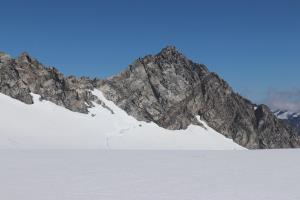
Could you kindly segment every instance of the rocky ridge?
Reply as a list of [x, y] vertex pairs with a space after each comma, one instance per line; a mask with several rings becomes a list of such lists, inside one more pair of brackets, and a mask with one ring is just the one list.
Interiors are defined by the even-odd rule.
[[32, 104], [33, 100], [30, 93], [40, 94], [42, 100], [47, 100], [64, 107], [72, 111], [84, 113], [88, 113], [88, 108], [93, 107], [92, 101], [96, 101], [101, 104], [101, 103], [91, 92], [96, 84], [97, 79], [91, 80], [85, 77], [77, 78], [73, 76], [66, 77], [53, 67], [48, 68], [44, 66], [35, 59], [31, 58], [27, 53], [22, 53], [18, 58], [14, 59], [3, 53], [0, 56], [0, 92], [17, 99], [27, 104]]
[[54, 68], [45, 67], [35, 59], [24, 53], [14, 60], [5, 54], [0, 54], [0, 92], [29, 104], [33, 103], [30, 93], [40, 94], [41, 98], [55, 103], [76, 112], [88, 113], [88, 108], [93, 106], [93, 101], [101, 102], [90, 92], [95, 88], [100, 89], [108, 99], [113, 101], [121, 108], [137, 119], [149, 122], [154, 122], [160, 126], [169, 129], [185, 129], [191, 124], [202, 125], [195, 117], [200, 116], [208, 125], [227, 137], [231, 138], [237, 143], [249, 149], [268, 148], [291, 148], [300, 147], [300, 141], [296, 133], [275, 116], [266, 105], [256, 105], [233, 91], [231, 87], [215, 73], [209, 71], [206, 66], [192, 62], [173, 47], [166, 47], [156, 55], [149, 55], [138, 59], [124, 71], [117, 75], [104, 80], [85, 78], [87, 77], [77, 78], [73, 76], [65, 77]]
[[256, 105], [234, 92], [228, 84], [216, 74], [208, 70], [206, 66], [199, 64], [193, 62], [177, 51], [175, 47], [165, 47], [161, 52], [156, 55], [151, 55], [138, 59], [124, 71], [118, 75], [110, 78], [103, 81], [100, 88], [105, 93], [107, 98], [113, 101], [128, 113], [138, 119], [145, 121], [152, 121], [165, 128], [170, 129], [184, 129], [191, 124], [195, 124], [200, 125], [196, 118], [198, 114], [210, 126], [227, 137], [231, 138], [237, 143], [247, 148], [253, 149], [262, 148], [281, 148], [300, 147], [299, 139], [294, 132], [274, 116], [268, 107], [264, 105]]

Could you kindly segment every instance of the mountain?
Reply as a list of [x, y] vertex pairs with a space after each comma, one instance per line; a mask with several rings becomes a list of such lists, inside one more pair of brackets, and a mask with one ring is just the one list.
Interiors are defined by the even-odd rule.
[[291, 127], [300, 135], [300, 113], [287, 111], [275, 110], [274, 113], [277, 118], [281, 120]]
[[65, 77], [54, 68], [47, 68], [31, 57], [28, 54], [24, 53], [15, 59], [11, 58], [7, 55], [0, 56], [0, 108], [1, 112], [0, 117], [1, 124], [0, 131], [0, 148], [19, 148], [24, 149], [33, 148], [68, 149], [72, 148], [81, 149], [196, 149], [210, 149], [214, 150], [235, 149], [243, 149], [242, 147], [222, 135], [209, 127], [198, 117], [199, 123], [206, 125], [202, 127], [191, 125], [186, 130], [170, 130], [159, 127], [158, 124], [139, 121], [129, 115], [112, 102], [107, 100], [101, 91], [97, 89], [97, 85], [101, 84], [101, 80], [95, 79], [69, 77]]
[[[125, 126], [129, 136], [133, 130], [137, 130], [133, 137], [141, 138], [144, 132], [147, 132], [145, 139], [154, 143], [159, 142], [161, 137], [175, 137], [176, 133], [187, 133], [185, 137], [190, 137], [190, 127], [196, 127], [200, 135], [195, 138], [191, 137], [197, 144], [201, 143], [203, 130], [211, 130], [216, 134], [220, 133], [242, 146], [250, 149], [267, 148], [292, 148], [300, 146], [300, 140], [294, 131], [277, 118], [266, 105], [256, 105], [233, 91], [231, 87], [215, 73], [209, 71], [205, 65], [195, 63], [188, 59], [174, 47], [163, 48], [157, 55], [149, 55], [138, 59], [124, 71], [117, 75], [103, 80], [84, 77], [78, 78], [73, 76], [65, 77], [54, 68], [45, 67], [35, 59], [24, 53], [15, 59], [0, 53], [0, 92], [34, 107], [40, 104], [35, 97], [44, 102], [50, 102], [68, 109], [78, 114], [82, 113], [95, 119], [103, 114], [91, 114], [93, 109], [103, 109], [114, 116], [116, 108], [120, 108], [126, 112], [126, 117], [115, 118], [114, 125], [116, 129], [110, 133], [105, 130], [105, 135], [120, 133], [122, 128], [117, 122], [122, 118], [128, 121], [129, 115], [134, 117], [135, 124], [143, 123], [142, 127], [150, 124], [155, 125], [155, 129], [140, 130]], [[98, 122], [85, 128], [90, 127], [101, 135], [102, 127], [111, 122], [110, 117], [100, 117]], [[80, 127], [76, 126], [81, 122], [74, 120], [78, 123], [67, 123], [62, 131], [72, 130], [79, 134]], [[47, 126], [53, 132], [60, 131], [51, 126]], [[95, 95], [95, 91], [99, 91], [104, 96]], [[181, 145], [181, 137], [174, 140]], [[56, 117], [65, 115], [57, 112]], [[111, 106], [107, 106], [107, 102], [113, 102]], [[60, 124], [52, 117], [53, 122]], [[170, 133], [166, 136], [160, 133]], [[2, 121], [6, 114], [2, 114]], [[210, 145], [216, 140], [211, 140]], [[41, 131], [47, 130], [41, 127]], [[15, 114], [19, 115], [17, 109]], [[138, 142], [137, 138], [132, 140]], [[30, 125], [35, 126], [35, 122]]]
[[56, 69], [52, 67], [48, 68], [45, 67], [35, 59], [33, 59], [26, 53], [22, 53], [18, 58], [14, 59], [4, 54], [0, 55], [0, 92], [17, 99], [27, 104], [33, 104], [33, 98], [29, 93], [39, 94], [43, 100], [47, 100], [53, 102], [58, 105], [66, 107], [72, 111], [84, 113], [88, 113], [88, 108], [92, 107], [91, 101], [95, 100], [95, 96], [92, 95], [90, 91], [94, 88], [94, 84], [98, 81], [96, 79], [92, 80], [84, 77], [78, 79], [73, 76], [65, 77]]
[[211, 127], [242, 146], [252, 149], [263, 148], [280, 148], [299, 147], [299, 139], [294, 132], [274, 116], [270, 109], [264, 105], [255, 105], [248, 100], [235, 93], [229, 85], [215, 73], [211, 72], [203, 65], [192, 62], [179, 52], [173, 47], [166, 47], [159, 53], [153, 56], [151, 55], [137, 60], [124, 71], [118, 75], [103, 81], [100, 87], [108, 99], [112, 100], [129, 114], [140, 120], [154, 122], [162, 127], [170, 129], [184, 129], [190, 124], [200, 125], [197, 121], [195, 116], [199, 115]]

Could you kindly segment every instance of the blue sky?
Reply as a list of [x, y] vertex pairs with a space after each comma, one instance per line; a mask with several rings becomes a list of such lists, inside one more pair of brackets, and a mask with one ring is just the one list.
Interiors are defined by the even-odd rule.
[[283, 0], [279, 1], [257, 0], [209, 0], [205, 1], [197, 0], [184, 0], [180, 1], [172, 0], [122, 0], [85, 0], [80, 1], [46, 0], [0, 0], [1, 4], [0, 21], [0, 50], [15, 56], [24, 51], [39, 59], [42, 63], [56, 67], [65, 74], [81, 76], [105, 77], [115, 74], [123, 69], [137, 58], [149, 54], [158, 53], [165, 45], [174, 45], [188, 57], [197, 62], [206, 64], [210, 70], [219, 73], [238, 92], [255, 101], [262, 101], [268, 98], [270, 93], [299, 90], [300, 82], [300, 0]]

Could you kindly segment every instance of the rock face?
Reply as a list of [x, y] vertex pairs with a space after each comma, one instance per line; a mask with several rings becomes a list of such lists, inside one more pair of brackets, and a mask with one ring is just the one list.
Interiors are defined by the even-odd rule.
[[227, 137], [231, 138], [237, 143], [247, 148], [253, 149], [264, 148], [289, 148], [300, 147], [300, 141], [295, 132], [274, 116], [266, 105], [256, 105], [234, 92], [229, 85], [216, 74], [211, 72], [202, 64], [193, 63], [173, 47], [166, 47], [159, 54], [138, 59], [124, 71], [118, 75], [104, 80], [71, 77], [65, 77], [54, 68], [47, 68], [24, 52], [16, 59], [11, 58], [5, 54], [0, 53], [0, 92], [10, 96], [28, 104], [34, 103], [30, 93], [38, 94], [44, 99], [77, 112], [88, 113], [88, 108], [94, 106], [92, 102], [96, 101], [105, 107], [91, 92], [94, 88], [100, 89], [108, 99], [114, 102], [128, 113], [139, 120], [156, 122], [159, 126], [169, 129], [185, 129], [191, 124], [202, 125], [195, 117], [200, 116], [208, 125]]
[[300, 137], [300, 115], [296, 116], [298, 117], [292, 117], [286, 120], [283, 120], [283, 121], [296, 131]]
[[196, 124], [200, 125], [196, 118], [198, 114], [208, 125], [243, 146], [250, 149], [265, 148], [280, 148], [299, 147], [300, 142], [296, 134], [275, 117], [271, 111], [264, 105], [256, 105], [245, 99], [233, 91], [227, 83], [216, 74], [209, 72], [207, 68], [203, 65], [194, 63], [181, 54], [173, 47], [166, 47], [159, 54], [138, 59], [124, 71], [118, 75], [103, 81], [100, 88], [105, 94], [107, 98], [113, 101], [128, 113], [138, 119], [146, 121], [152, 121], [165, 128], [172, 129], [184, 129], [191, 124]]
[[33, 104], [31, 93], [39, 94], [41, 96], [41, 100], [47, 100], [76, 112], [88, 113], [88, 108], [93, 106], [92, 101], [97, 101], [96, 97], [92, 95], [91, 91], [94, 87], [94, 83], [98, 80], [91, 80], [87, 78], [82, 78], [78, 79], [72, 76], [68, 77], [65, 77], [54, 68], [46, 68], [36, 60], [31, 58], [28, 54], [22, 53], [17, 59], [13, 59], [2, 53], [0, 56], [0, 92], [17, 99], [27, 104]]

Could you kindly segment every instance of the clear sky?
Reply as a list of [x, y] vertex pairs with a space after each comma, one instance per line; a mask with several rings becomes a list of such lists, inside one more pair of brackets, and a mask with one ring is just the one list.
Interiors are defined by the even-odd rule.
[[65, 74], [78, 76], [107, 77], [120, 71], [137, 58], [149, 54], [158, 53], [165, 45], [174, 45], [188, 57], [197, 62], [206, 64], [210, 70], [219, 73], [238, 92], [255, 101], [262, 101], [279, 92], [290, 92], [296, 94], [292, 97], [294, 101], [300, 84], [300, 0], [294, 0], [205, 0], [148, 0], [59, 0], [0, 0], [1, 4], [0, 19], [0, 50], [15, 56], [24, 50], [39, 59], [42, 63], [56, 67]]

